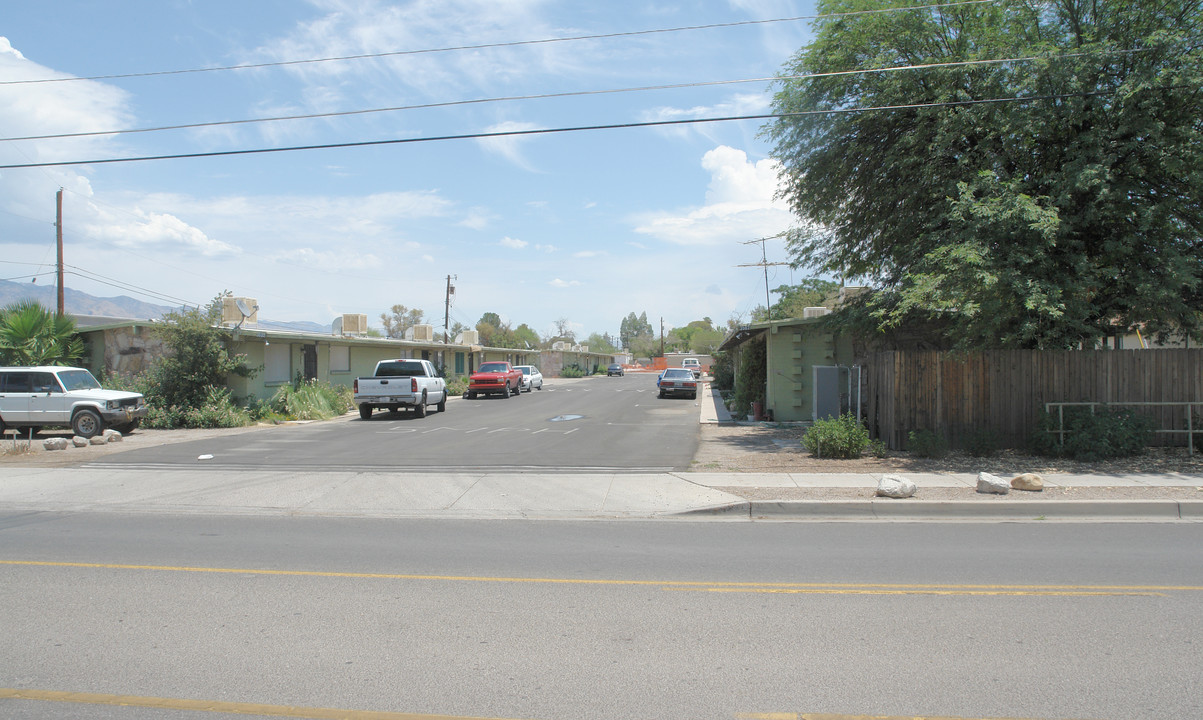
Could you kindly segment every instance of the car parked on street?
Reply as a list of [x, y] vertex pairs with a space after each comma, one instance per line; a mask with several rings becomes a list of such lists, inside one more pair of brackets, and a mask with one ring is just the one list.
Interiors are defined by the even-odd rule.
[[624, 368], [621, 364], [615, 363], [609, 365], [607, 369], [607, 376], [624, 376]]
[[661, 373], [657, 381], [660, 399], [670, 395], [683, 395], [696, 400], [698, 381], [691, 371], [683, 368], [669, 368]]
[[537, 367], [529, 365], [523, 365], [515, 367], [522, 372], [523, 376], [521, 387], [521, 391], [530, 392], [535, 389], [541, 390], [543, 386], [543, 376]]
[[477, 371], [470, 375], [467, 393], [467, 398], [474, 399], [479, 395], [498, 394], [505, 398], [520, 394], [525, 375], [508, 362], [500, 361], [490, 361], [482, 364]]
[[682, 366], [683, 368], [691, 371], [695, 379], [700, 379], [702, 372], [700, 361], [696, 358], [685, 358], [682, 362]]

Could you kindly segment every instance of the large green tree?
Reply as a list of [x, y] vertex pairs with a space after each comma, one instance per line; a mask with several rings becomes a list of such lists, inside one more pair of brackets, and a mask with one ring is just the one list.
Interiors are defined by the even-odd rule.
[[389, 313], [381, 313], [380, 318], [388, 338], [404, 338], [406, 333], [410, 328], [423, 323], [424, 311], [416, 308], [410, 309], [403, 305], [398, 304], [391, 307]]
[[67, 315], [59, 316], [32, 300], [24, 300], [0, 309], [0, 364], [26, 366], [72, 364], [79, 362], [84, 353], [84, 343], [77, 334], [74, 320]]
[[[988, 4], [829, 17], [816, 23], [816, 40], [788, 63], [773, 104], [781, 117], [765, 128], [785, 169], [783, 194], [802, 221], [789, 242], [796, 262], [826, 274], [867, 279], [880, 288], [864, 316], [885, 329], [906, 320], [944, 318], [955, 342], [964, 347], [1070, 347], [1141, 325], [1149, 333], [1198, 334], [1203, 323], [1203, 46], [1199, 0], [1015, 0]], [[819, 0], [824, 14], [913, 4], [905, 0]]]

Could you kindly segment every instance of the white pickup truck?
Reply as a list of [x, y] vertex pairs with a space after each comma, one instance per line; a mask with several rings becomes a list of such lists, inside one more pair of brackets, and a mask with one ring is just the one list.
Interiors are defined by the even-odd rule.
[[358, 406], [360, 417], [365, 420], [369, 419], [374, 408], [387, 409], [394, 413], [403, 408], [412, 408], [416, 417], [425, 417], [428, 404], [435, 404], [439, 412], [445, 412], [448, 393], [445, 381], [430, 361], [417, 359], [398, 359], [378, 362], [373, 377], [359, 377], [354, 382], [354, 403]]
[[135, 428], [148, 411], [143, 394], [103, 389], [88, 370], [76, 367], [50, 366], [30, 367], [0, 367], [0, 431], [16, 427], [20, 433], [43, 426], [69, 426], [76, 435], [89, 438], [99, 434], [108, 426], [126, 434]]

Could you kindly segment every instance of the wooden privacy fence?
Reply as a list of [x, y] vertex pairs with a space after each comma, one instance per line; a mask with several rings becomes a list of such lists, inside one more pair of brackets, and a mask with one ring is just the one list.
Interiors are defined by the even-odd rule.
[[[1022, 447], [1035, 428], [1036, 419], [1046, 403], [1203, 403], [1203, 349], [1163, 349], [1153, 350], [1045, 351], [988, 351], [964, 354], [915, 351], [891, 351], [872, 354], [866, 363], [864, 387], [866, 418], [872, 431], [892, 449], [905, 449], [909, 431], [928, 429], [944, 435], [952, 447], [963, 447], [972, 433], [989, 433], [1001, 447]], [[1188, 422], [1181, 407], [1143, 407], [1138, 411], [1152, 415], [1158, 429], [1185, 430]], [[1178, 434], [1157, 435], [1164, 443], [1185, 444], [1187, 438]]]

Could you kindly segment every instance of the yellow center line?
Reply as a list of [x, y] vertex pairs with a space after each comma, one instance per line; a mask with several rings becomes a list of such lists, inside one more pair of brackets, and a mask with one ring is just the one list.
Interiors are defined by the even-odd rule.
[[689, 590], [745, 592], [826, 592], [966, 594], [1043, 594], [1142, 594], [1155, 595], [1168, 592], [1203, 592], [1203, 586], [1133, 585], [1069, 585], [850, 583], [780, 583], [560, 578], [342, 572], [336, 571], [293, 570], [69, 562], [0, 560], [0, 566], [14, 566], [192, 573], [229, 574], [323, 578], [494, 583], [617, 586], [645, 586]]
[[352, 710], [186, 699], [56, 691], [45, 690], [0, 688], [0, 699], [24, 700], [124, 707], [134, 707], [176, 711], [192, 711], [272, 717], [301, 718], [311, 720], [506, 720], [502, 718], [491, 718], [379, 711]]
[[857, 715], [818, 713], [777, 713], [737, 713], [734, 717], [738, 720], [1036, 720], [1031, 718], [989, 718], [976, 716], [971, 718], [944, 716], [917, 715], [897, 716]]

